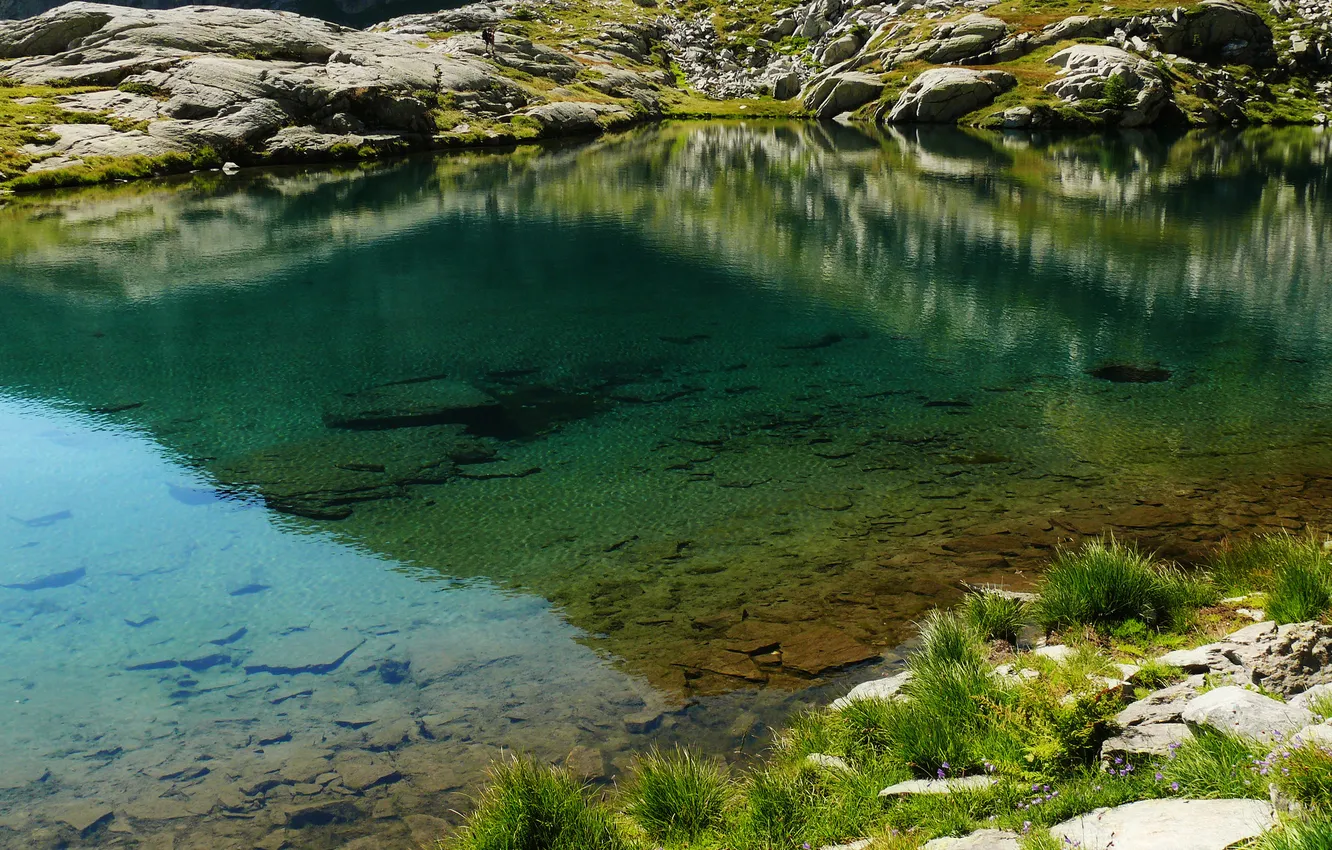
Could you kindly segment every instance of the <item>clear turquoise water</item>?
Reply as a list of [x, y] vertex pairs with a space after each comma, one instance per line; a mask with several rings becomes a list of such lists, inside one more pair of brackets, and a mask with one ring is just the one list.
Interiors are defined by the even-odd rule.
[[[0, 838], [16, 847], [173, 841], [175, 847], [248, 847], [279, 834], [298, 847], [336, 847], [357, 836], [402, 848], [459, 807], [498, 746], [602, 765], [611, 776], [650, 741], [688, 740], [727, 756], [759, 745], [762, 724], [843, 684], [835, 664], [895, 646], [912, 616], [955, 597], [958, 579], [1028, 584], [1054, 545], [1109, 528], [1187, 559], [1228, 532], [1319, 525], [1327, 501], [1332, 222], [1327, 137], [1308, 130], [1040, 141], [945, 132], [875, 136], [836, 126], [716, 123], [665, 127], [558, 151], [403, 161], [363, 170], [270, 172], [101, 190], [0, 207], [0, 585], [1, 646], [0, 745], [6, 755]], [[469, 424], [350, 431], [325, 424], [347, 395], [386, 385], [419, 400], [442, 380], [481, 390], [504, 406]], [[1087, 373], [1118, 363], [1166, 368], [1162, 383], [1115, 383]], [[464, 442], [488, 456], [483, 464], [446, 460]], [[810, 649], [841, 641], [836, 657], [810, 660]], [[329, 491], [374, 485], [347, 501]]]

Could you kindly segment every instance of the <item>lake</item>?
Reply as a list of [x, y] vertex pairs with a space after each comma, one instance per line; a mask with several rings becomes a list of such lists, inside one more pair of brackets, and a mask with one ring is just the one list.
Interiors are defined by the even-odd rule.
[[1057, 549], [1108, 531], [1188, 564], [1228, 535], [1318, 527], [1332, 500], [1332, 135], [1305, 128], [1101, 137], [1006, 136], [951, 130], [878, 131], [815, 123], [711, 122], [656, 126], [580, 145], [402, 160], [355, 167], [216, 173], [19, 200], [0, 208], [0, 699], [0, 847], [411, 848], [456, 822], [500, 748], [529, 752], [607, 782], [648, 746], [687, 742], [743, 766], [784, 718], [894, 666], [915, 617], [958, 599], [966, 582], [1029, 588]]

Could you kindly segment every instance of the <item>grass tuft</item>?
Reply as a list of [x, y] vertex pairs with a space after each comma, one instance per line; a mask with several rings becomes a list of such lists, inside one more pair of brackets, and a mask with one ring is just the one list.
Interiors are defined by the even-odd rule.
[[1264, 835], [1254, 846], [1253, 850], [1325, 850], [1332, 847], [1332, 814], [1322, 813], [1315, 813], [1303, 818], [1288, 820], [1277, 829]]
[[1078, 551], [1060, 553], [1045, 576], [1037, 609], [1038, 618], [1048, 628], [1084, 625], [1108, 629], [1130, 620], [1138, 620], [1153, 628], [1162, 629], [1186, 620], [1192, 609], [1212, 601], [1214, 592], [1209, 582], [1187, 576], [1177, 569], [1160, 565], [1133, 547], [1110, 539], [1089, 541]]
[[1255, 766], [1265, 754], [1264, 750], [1253, 742], [1240, 737], [1204, 728], [1195, 729], [1194, 736], [1175, 750], [1162, 769], [1167, 782], [1178, 783], [1180, 793], [1191, 798], [1251, 798], [1266, 799], [1268, 795], [1268, 781], [1261, 779]]
[[497, 761], [491, 768], [490, 784], [466, 824], [452, 842], [440, 846], [461, 850], [628, 850], [630, 845], [617, 831], [609, 812], [589, 799], [587, 788], [566, 769], [546, 766], [526, 757], [514, 757]]
[[716, 762], [694, 756], [681, 748], [668, 753], [653, 750], [639, 759], [633, 777], [624, 795], [625, 811], [652, 840], [671, 843], [696, 841], [723, 828], [731, 794], [730, 782]]
[[1020, 631], [1028, 620], [1028, 606], [1024, 601], [995, 592], [982, 592], [969, 595], [960, 606], [962, 615], [976, 633], [986, 640], [1000, 639], [1016, 645]]
[[919, 626], [921, 646], [908, 665], [917, 673], [922, 669], [939, 665], [946, 666], [956, 664], [978, 667], [984, 665], [986, 653], [981, 636], [966, 616], [955, 611], [944, 611], [936, 609], [930, 612]]

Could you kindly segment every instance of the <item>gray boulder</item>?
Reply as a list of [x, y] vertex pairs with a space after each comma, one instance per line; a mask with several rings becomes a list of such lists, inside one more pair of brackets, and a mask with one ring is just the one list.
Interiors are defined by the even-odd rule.
[[1137, 701], [1126, 706], [1115, 718], [1116, 723], [1122, 727], [1167, 723], [1182, 723], [1184, 707], [1197, 695], [1204, 684], [1204, 676], [1198, 675], [1183, 682], [1160, 689]]
[[1274, 634], [1264, 640], [1256, 641], [1239, 655], [1239, 659], [1248, 672], [1252, 682], [1269, 691], [1287, 696], [1301, 693], [1319, 684], [1332, 684], [1332, 626], [1316, 622], [1281, 625]]
[[854, 32], [850, 32], [831, 42], [823, 49], [820, 59], [824, 65], [830, 66], [838, 64], [850, 58], [860, 51], [863, 44], [861, 38]]
[[1314, 722], [1315, 716], [1306, 709], [1294, 707], [1238, 686], [1226, 686], [1208, 692], [1194, 698], [1183, 708], [1182, 717], [1185, 722], [1195, 726], [1204, 726], [1220, 731], [1268, 742], [1285, 738]]
[[1168, 756], [1172, 749], [1192, 737], [1192, 733], [1185, 723], [1159, 723], [1126, 727], [1121, 734], [1107, 740], [1102, 744], [1101, 755], [1103, 762], [1116, 758], [1123, 758], [1131, 761], [1145, 757], [1161, 757]]
[[922, 850], [1021, 850], [1020, 836], [1014, 833], [993, 829], [983, 829], [962, 837], [945, 837], [932, 840], [923, 845]]
[[1160, 799], [1137, 802], [1109, 809], [1100, 809], [1052, 827], [1050, 833], [1054, 838], [1085, 850], [1199, 850], [1225, 850], [1238, 842], [1258, 836], [1276, 823], [1273, 808], [1269, 802], [1246, 799], [1205, 800]]
[[871, 699], [888, 700], [895, 699], [902, 687], [911, 679], [912, 675], [910, 671], [905, 671], [896, 675], [859, 684], [844, 696], [833, 701], [830, 707], [835, 711], [843, 709], [855, 701]]
[[1124, 81], [1134, 97], [1133, 103], [1122, 111], [1120, 127], [1136, 127], [1151, 123], [1157, 118], [1169, 99], [1169, 91], [1164, 77], [1156, 67], [1144, 59], [1112, 46], [1079, 44], [1060, 50], [1047, 62], [1061, 68], [1058, 79], [1046, 85], [1046, 91], [1074, 104], [1104, 97], [1106, 82], [1113, 76]]
[[923, 53], [922, 59], [938, 64], [951, 63], [983, 53], [1004, 37], [1008, 27], [1002, 20], [981, 14], [970, 14], [955, 23], [943, 25], [934, 32], [935, 41], [932, 47]]
[[816, 118], [827, 119], [857, 108], [879, 97], [885, 87], [879, 75], [859, 72], [848, 72], [821, 77], [812, 82], [804, 94], [804, 105]]
[[952, 123], [965, 114], [989, 104], [1000, 94], [1014, 87], [1017, 81], [1012, 75], [1001, 71], [981, 71], [964, 68], [949, 67], [928, 70], [919, 75], [900, 96], [887, 118], [888, 123]]
[[1275, 64], [1276, 58], [1271, 30], [1258, 14], [1242, 4], [1228, 0], [1205, 0], [1176, 19], [1167, 19], [1158, 24], [1157, 42], [1161, 50], [1200, 61], [1261, 66]]
[[603, 104], [571, 101], [549, 103], [533, 107], [525, 113], [539, 123], [545, 133], [555, 136], [587, 135], [599, 133], [604, 125], [627, 121], [631, 119], [630, 113], [617, 106]]

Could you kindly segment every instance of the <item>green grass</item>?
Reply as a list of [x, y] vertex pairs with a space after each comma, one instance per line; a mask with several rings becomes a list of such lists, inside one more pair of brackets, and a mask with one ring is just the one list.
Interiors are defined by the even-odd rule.
[[1266, 751], [1254, 742], [1233, 735], [1200, 728], [1192, 738], [1177, 748], [1161, 769], [1167, 782], [1178, 783], [1180, 794], [1192, 798], [1252, 798], [1266, 799], [1268, 783], [1259, 775], [1256, 765], [1266, 755]]
[[983, 665], [985, 658], [985, 649], [982, 643], [982, 635], [974, 628], [970, 619], [964, 612], [936, 610], [930, 611], [919, 626], [921, 646], [910, 660], [910, 669], [917, 672], [924, 668], [940, 665], [958, 664], [972, 666]]
[[715, 762], [693, 756], [687, 751], [679, 749], [666, 753], [653, 750], [638, 760], [633, 777], [624, 794], [624, 811], [654, 841], [669, 843], [692, 842], [718, 831], [723, 827], [732, 792], [729, 782], [724, 772]]
[[1314, 813], [1306, 817], [1288, 820], [1277, 829], [1268, 833], [1258, 840], [1252, 850], [1325, 850], [1332, 847], [1332, 815], [1325, 813]]
[[1044, 578], [1036, 611], [1039, 620], [1049, 628], [1085, 625], [1107, 629], [1130, 620], [1138, 620], [1155, 629], [1184, 625], [1191, 610], [1210, 601], [1215, 595], [1210, 583], [1184, 574], [1175, 568], [1155, 563], [1152, 558], [1127, 545], [1111, 539], [1089, 541], [1078, 551], [1060, 553]]
[[1308, 741], [1298, 746], [1279, 751], [1275, 758], [1268, 757], [1271, 764], [1269, 771], [1283, 791], [1303, 806], [1332, 814], [1332, 751]]
[[1269, 619], [1279, 623], [1299, 622], [1318, 618], [1332, 608], [1332, 562], [1320, 541], [1313, 537], [1298, 538], [1286, 533], [1262, 536], [1229, 545], [1218, 553], [1212, 564], [1213, 579], [1223, 594], [1258, 591], [1267, 593], [1266, 611]]
[[962, 616], [981, 637], [987, 640], [1000, 639], [1016, 645], [1020, 631], [1030, 618], [1025, 601], [993, 592], [982, 592], [969, 595], [963, 602], [960, 609]]
[[440, 846], [460, 850], [626, 850], [631, 846], [614, 823], [609, 811], [591, 800], [584, 785], [565, 769], [543, 766], [525, 757], [509, 757], [492, 765], [491, 782], [466, 825], [453, 840]]

